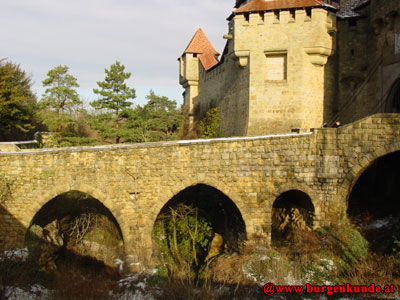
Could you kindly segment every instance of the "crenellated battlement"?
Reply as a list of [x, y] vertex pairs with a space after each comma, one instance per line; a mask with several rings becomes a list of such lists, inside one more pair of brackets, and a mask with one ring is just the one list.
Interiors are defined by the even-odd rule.
[[[280, 9], [254, 10], [255, 8], [267, 6], [272, 4], [259, 0], [253, 0], [242, 6], [229, 17], [229, 31], [224, 37], [228, 41], [220, 62], [208, 67], [203, 56], [206, 51], [196, 54], [185, 53], [181, 58], [181, 83], [185, 89], [185, 105], [193, 117], [200, 120], [207, 110], [214, 105], [221, 108], [225, 134], [251, 135], [289, 132], [293, 128], [309, 128], [322, 126], [323, 120], [323, 103], [324, 69], [328, 59], [335, 52], [333, 30], [337, 18], [328, 8], [320, 6]], [[194, 41], [197, 37], [197, 33], [187, 48], [193, 48]]]
[[325, 17], [329, 15], [331, 16], [329, 22], [330, 24], [335, 18], [334, 14], [323, 8], [318, 7], [316, 8], [306, 8], [308, 9], [301, 8], [286, 10], [279, 10], [256, 12], [248, 12], [234, 15], [230, 20], [233, 20], [237, 26], [244, 26], [267, 25], [287, 24], [291, 23], [318, 22], [324, 21]]
[[[318, 0], [242, 0], [237, 0], [234, 10], [228, 18], [228, 31], [223, 37], [227, 40], [220, 62], [213, 56], [216, 52], [207, 39], [208, 50], [198, 52], [198, 60], [184, 55], [181, 60], [181, 83], [185, 88], [185, 102], [196, 107], [190, 116], [200, 121], [210, 107], [218, 106], [225, 136], [240, 135], [278, 134], [290, 132], [294, 128], [308, 129], [321, 126], [325, 123], [332, 125], [339, 120], [344, 124], [379, 111], [400, 112], [397, 96], [400, 84], [400, 1]], [[190, 77], [189, 72], [198, 72]], [[206, 60], [203, 53], [209, 53]]]

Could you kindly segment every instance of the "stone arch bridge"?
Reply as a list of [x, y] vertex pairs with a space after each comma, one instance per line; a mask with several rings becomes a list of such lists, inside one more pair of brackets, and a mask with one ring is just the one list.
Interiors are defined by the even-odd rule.
[[0, 205], [0, 248], [4, 249], [23, 246], [27, 229], [36, 213], [49, 201], [59, 195], [69, 191], [79, 191], [88, 194], [97, 199], [111, 211], [121, 228], [126, 252], [148, 251], [152, 249], [151, 234], [156, 217], [164, 205], [175, 195], [189, 187], [199, 184], [209, 185], [220, 191], [232, 200], [239, 210], [244, 221], [248, 240], [257, 234], [270, 238], [271, 226], [271, 213], [274, 201], [283, 193], [292, 190], [298, 190], [307, 194], [310, 198], [314, 207], [314, 226], [324, 226], [341, 220], [345, 217], [348, 197], [355, 183], [364, 170], [378, 158], [400, 149], [400, 114], [378, 114], [336, 129], [330, 128], [319, 128], [310, 133], [259, 137], [228, 138], [209, 140], [182, 141], [144, 144], [20, 151], [0, 154], [0, 175], [11, 183], [11, 197]]

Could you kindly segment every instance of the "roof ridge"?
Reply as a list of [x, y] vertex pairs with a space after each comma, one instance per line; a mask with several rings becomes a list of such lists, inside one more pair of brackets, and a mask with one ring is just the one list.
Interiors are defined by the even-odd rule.
[[186, 48], [183, 54], [192, 53], [199, 54], [199, 59], [203, 66], [205, 70], [209, 69], [213, 66], [218, 63], [217, 57], [219, 53], [214, 47], [209, 40], [202, 29], [200, 27], [194, 35], [189, 44]]
[[216, 50], [202, 29], [203, 28], [199, 28], [194, 35], [188, 45], [184, 51], [184, 53], [198, 53], [198, 54], [202, 53], [206, 50], [213, 52], [215, 55], [219, 55], [218, 51]]

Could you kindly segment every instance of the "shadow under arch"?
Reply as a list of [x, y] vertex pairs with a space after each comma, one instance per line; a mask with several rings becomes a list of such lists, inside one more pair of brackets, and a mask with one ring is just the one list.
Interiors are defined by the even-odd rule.
[[[277, 189], [276, 189], [272, 195], [274, 198], [273, 202], [271, 204], [271, 210], [272, 212], [273, 205], [278, 198], [282, 195], [292, 190], [296, 190], [301, 192], [305, 194], [310, 198], [311, 204], [312, 204], [315, 217], [314, 220], [315, 221], [319, 220], [320, 212], [320, 207], [321, 203], [315, 199], [315, 191], [304, 183], [293, 182], [281, 186]], [[315, 223], [314, 226], [318, 226], [320, 225]]]
[[340, 201], [344, 201], [341, 203], [345, 210], [343, 213], [347, 212], [349, 198], [353, 188], [359, 179], [366, 170], [378, 159], [387, 155], [395, 152], [400, 151], [400, 142], [396, 142], [379, 148], [362, 156], [355, 161], [352, 161], [353, 166], [350, 170], [345, 176], [343, 182], [338, 190], [338, 196], [340, 197]]
[[346, 214], [350, 221], [358, 226], [364, 236], [370, 243], [372, 250], [376, 252], [390, 252], [393, 247], [393, 237], [395, 225], [400, 221], [400, 202], [398, 201], [400, 192], [400, 174], [398, 171], [400, 168], [400, 151], [394, 151], [378, 157], [364, 167], [355, 179], [349, 191], [346, 203]]
[[271, 242], [273, 243], [282, 241], [290, 237], [296, 230], [305, 230], [310, 231], [313, 229], [314, 225], [315, 208], [309, 195], [302, 191], [296, 189], [292, 189], [283, 193], [276, 198], [272, 206], [271, 227]]
[[153, 227], [157, 217], [159, 213], [162, 209], [170, 200], [181, 192], [189, 188], [193, 187], [197, 185], [203, 185], [211, 187], [219, 191], [232, 201], [239, 211], [245, 224], [246, 236], [248, 237], [255, 233], [253, 224], [252, 215], [248, 212], [247, 207], [244, 201], [229, 187], [218, 181], [218, 179], [208, 178], [206, 181], [205, 179], [199, 180], [185, 179], [177, 185], [173, 187], [171, 191], [164, 194], [158, 198], [157, 205], [154, 207], [150, 231], [147, 231], [149, 235], [153, 231]]
[[193, 207], [198, 208], [199, 213], [199, 217], [206, 219], [211, 226], [214, 232], [220, 234], [223, 238], [224, 243], [229, 251], [240, 251], [241, 247], [247, 238], [246, 226], [241, 213], [239, 209], [233, 201], [229, 197], [219, 190], [211, 186], [203, 184], [196, 184], [188, 187], [182, 190], [167, 201], [161, 209], [154, 223], [155, 224], [160, 217], [169, 214], [170, 208], [175, 208], [180, 204], [184, 204]]
[[104, 193], [100, 190], [89, 185], [83, 184], [75, 185], [63, 184], [53, 186], [48, 190], [43, 191], [41, 190], [36, 192], [31, 198], [37, 200], [27, 203], [23, 209], [25, 212], [21, 219], [21, 223], [28, 229], [32, 221], [35, 216], [42, 208], [44, 206], [52, 200], [60, 195], [73, 191], [77, 191], [89, 195], [97, 200], [105, 207], [109, 210], [117, 222], [121, 231], [122, 238], [125, 242], [124, 245], [126, 245], [129, 231], [129, 224], [124, 220], [123, 215], [116, 213], [117, 209], [115, 203], [109, 200]]
[[54, 271], [60, 266], [64, 269], [72, 262], [87, 267], [87, 265], [109, 267], [116, 269], [115, 258], [123, 258], [125, 254], [125, 245], [120, 225], [110, 210], [97, 199], [88, 194], [77, 190], [73, 190], [58, 195], [43, 205], [40, 210], [36, 212], [25, 235], [26, 243], [30, 251], [38, 260], [39, 267], [47, 272]]
[[102, 203], [97, 199], [86, 193], [79, 191], [73, 190], [62, 194], [55, 197], [42, 206], [40, 210], [33, 217], [30, 225], [35, 224], [43, 227], [55, 220], [59, 220], [68, 216], [78, 216], [83, 213], [95, 213], [103, 215], [109, 219], [114, 224], [123, 240], [122, 232], [118, 222], [110, 210]]

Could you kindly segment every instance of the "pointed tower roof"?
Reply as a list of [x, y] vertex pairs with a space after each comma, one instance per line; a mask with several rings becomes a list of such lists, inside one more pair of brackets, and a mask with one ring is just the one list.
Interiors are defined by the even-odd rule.
[[250, 1], [248, 0], [236, 0], [235, 7], [236, 8], [238, 8], [244, 4]]
[[234, 11], [234, 14], [249, 12], [264, 11], [283, 9], [299, 8], [304, 7], [311, 7], [324, 6], [328, 5], [321, 0], [253, 0], [242, 6], [238, 9]]
[[218, 59], [216, 58], [219, 54], [215, 49], [201, 28], [196, 31], [196, 32], [189, 44], [183, 53], [192, 53], [199, 54], [200, 61], [205, 69], [206, 70], [210, 69], [213, 66], [218, 63]]

